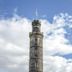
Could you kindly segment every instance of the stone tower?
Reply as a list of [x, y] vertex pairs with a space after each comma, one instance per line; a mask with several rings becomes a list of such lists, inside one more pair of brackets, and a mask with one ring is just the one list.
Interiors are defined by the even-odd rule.
[[43, 33], [40, 32], [41, 25], [39, 21], [40, 20], [34, 20], [32, 23], [32, 33], [31, 31], [29, 35], [30, 39], [30, 53], [29, 66], [29, 72], [43, 72]]

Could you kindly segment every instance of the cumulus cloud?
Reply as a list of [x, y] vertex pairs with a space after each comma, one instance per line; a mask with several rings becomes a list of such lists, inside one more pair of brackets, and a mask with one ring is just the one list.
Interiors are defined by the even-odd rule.
[[[48, 57], [45, 57], [45, 60], [44, 61], [45, 63], [44, 63], [44, 66], [47, 66], [44, 68], [45, 72], [48, 72], [49, 71], [49, 72], [71, 72], [72, 71], [71, 67], [72, 68], [72, 62], [69, 63], [69, 60], [66, 59], [62, 57], [59, 57], [59, 56], [48, 56]], [[72, 61], [72, 60], [71, 61]], [[46, 62], [45, 61], [46, 61]]]
[[[67, 14], [63, 14], [61, 13], [60, 15], [54, 16], [53, 20], [54, 19], [52, 24], [49, 23], [47, 20], [42, 20], [42, 23], [44, 26], [42, 26], [44, 31], [43, 32], [44, 32], [44, 35], [45, 37], [44, 37], [44, 48], [45, 48], [45, 50], [48, 52], [49, 51], [49, 54], [59, 53], [59, 54], [68, 54], [68, 53], [72, 53], [72, 45], [71, 44], [69, 44], [71, 42], [70, 39], [67, 39], [66, 36], [71, 37], [70, 35], [68, 35], [68, 32], [71, 33], [70, 31], [70, 28], [72, 24], [69, 19], [70, 16], [67, 16]], [[67, 29], [68, 29], [68, 32], [67, 32]], [[67, 17], [66, 17], [67, 16]]]
[[[3, 72], [28, 72], [29, 58], [29, 31], [30, 33], [32, 29], [31, 26], [31, 22], [33, 21], [25, 17], [21, 17], [15, 14], [14, 13], [14, 17], [6, 19], [0, 19], [0, 71]], [[40, 19], [41, 23], [41, 31], [43, 32], [44, 36], [43, 42], [44, 56], [44, 71], [47, 72], [47, 71], [52, 72], [70, 72], [72, 71], [71, 66], [72, 68], [72, 59], [69, 59], [69, 60], [63, 57], [59, 56], [55, 56], [56, 54], [61, 55], [71, 54], [72, 53], [72, 49], [71, 40], [67, 38], [69, 37], [67, 36], [71, 35], [67, 33], [69, 32], [72, 33], [68, 30], [71, 30], [72, 26], [72, 16], [68, 15], [67, 13], [65, 14], [61, 13], [60, 15], [55, 15], [53, 19], [53, 21], [51, 24], [48, 20], [44, 19]]]

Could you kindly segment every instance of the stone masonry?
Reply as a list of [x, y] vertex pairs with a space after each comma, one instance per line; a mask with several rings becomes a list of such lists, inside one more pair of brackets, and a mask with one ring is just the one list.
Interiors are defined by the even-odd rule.
[[43, 34], [44, 33], [40, 32], [41, 25], [39, 20], [34, 20], [32, 23], [32, 33], [31, 31], [29, 35], [30, 39], [30, 53], [29, 56], [30, 54], [29, 58], [30, 56], [29, 61], [29, 72], [43, 72]]

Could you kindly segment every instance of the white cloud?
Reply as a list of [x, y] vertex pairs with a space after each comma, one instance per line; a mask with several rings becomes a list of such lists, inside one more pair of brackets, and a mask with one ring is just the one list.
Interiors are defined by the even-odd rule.
[[[7, 72], [5, 71], [10, 72], [28, 72], [28, 68], [29, 54], [29, 31], [30, 33], [32, 29], [31, 28], [31, 20], [27, 19], [28, 18], [23, 18], [15, 14], [14, 17], [6, 19], [1, 19], [0, 22], [0, 71]], [[52, 72], [70, 72], [72, 71], [71, 69], [72, 65], [72, 61], [70, 58], [69, 60], [59, 56], [50, 56], [58, 53], [59, 54], [67, 54], [72, 53], [72, 45], [66, 43], [69, 43], [69, 40], [66, 39], [64, 34], [66, 34], [67, 33], [65, 29], [65, 25], [66, 26], [71, 28], [72, 25], [71, 24], [72, 16], [70, 16], [66, 13], [67, 14], [60, 13], [62, 14], [58, 15], [55, 16], [52, 24], [47, 20], [46, 19], [42, 19], [40, 20], [41, 22], [41, 30], [44, 34], [44, 43], [43, 47], [44, 51], [44, 71], [47, 72], [47, 71]]]
[[[42, 26], [44, 31], [43, 32], [44, 32], [44, 36], [46, 37], [44, 38], [44, 50], [45, 50], [50, 53], [49, 54], [60, 53], [60, 54], [68, 54], [68, 53], [72, 53], [72, 45], [70, 45], [70, 44], [68, 45], [67, 43], [69, 43], [69, 40], [65, 38], [65, 34], [67, 34], [67, 32], [66, 32], [66, 28], [65, 28], [67, 26], [68, 29], [71, 25], [70, 21], [67, 21], [68, 19], [67, 18], [65, 19], [65, 17], [67, 16], [68, 17], [67, 15], [66, 16], [55, 16], [52, 24], [51, 24], [47, 21], [46, 20], [42, 20], [43, 23], [42, 24], [44, 24]], [[61, 14], [62, 15], [62, 14]], [[64, 15], [64, 14], [63, 15]], [[70, 16], [69, 16], [70, 17]], [[69, 24], [68, 24], [69, 23]], [[44, 26], [43, 26], [44, 25]]]
[[[59, 56], [49, 56], [44, 58], [45, 59], [44, 61], [45, 61], [44, 66], [46, 66], [46, 67], [44, 67], [44, 71], [47, 72], [49, 71], [49, 72], [71, 72], [72, 71], [72, 62], [71, 63], [68, 62], [69, 60], [67, 60], [64, 58], [63, 57], [59, 57]], [[72, 60], [71, 61], [72, 61]]]

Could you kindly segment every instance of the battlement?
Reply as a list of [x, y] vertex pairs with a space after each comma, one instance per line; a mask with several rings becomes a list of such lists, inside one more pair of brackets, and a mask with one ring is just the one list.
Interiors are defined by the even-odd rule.
[[35, 20], [32, 22], [32, 26], [41, 26], [40, 21], [39, 20]]
[[34, 20], [32, 23], [32, 32], [40, 32], [40, 29], [41, 25], [39, 20]]

